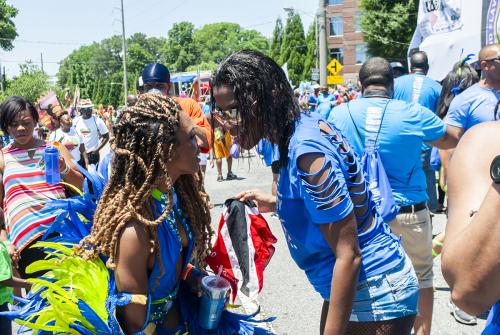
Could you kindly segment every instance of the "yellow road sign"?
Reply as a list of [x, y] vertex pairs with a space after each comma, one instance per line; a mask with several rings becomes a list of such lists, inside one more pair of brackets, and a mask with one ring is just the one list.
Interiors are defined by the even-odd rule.
[[332, 75], [336, 75], [340, 72], [343, 67], [341, 63], [336, 59], [332, 59], [332, 61], [327, 65], [327, 69], [331, 72]]
[[344, 79], [343, 76], [339, 75], [335, 75], [333, 76], [329, 76], [327, 77], [327, 81], [328, 85], [342, 84], [344, 83]]

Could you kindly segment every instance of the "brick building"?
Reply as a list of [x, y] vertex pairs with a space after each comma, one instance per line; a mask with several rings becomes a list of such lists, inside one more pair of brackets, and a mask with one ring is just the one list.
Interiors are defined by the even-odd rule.
[[358, 73], [362, 63], [366, 60], [367, 56], [366, 47], [361, 30], [361, 12], [359, 6], [360, 0], [326, 0], [326, 14], [327, 40], [329, 52], [329, 56], [328, 63], [331, 59], [336, 58], [344, 66], [340, 74], [344, 76], [344, 84], [353, 83], [357, 83]]

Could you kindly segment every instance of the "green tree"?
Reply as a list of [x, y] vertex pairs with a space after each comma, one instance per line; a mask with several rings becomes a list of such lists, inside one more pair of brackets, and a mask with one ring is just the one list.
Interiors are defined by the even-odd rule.
[[196, 65], [192, 65], [187, 68], [186, 71], [197, 71], [198, 69], [202, 71], [206, 70], [207, 71], [213, 71], [217, 69], [217, 65], [215, 62], [211, 61], [207, 62], [202, 62]]
[[189, 22], [181, 22], [173, 24], [175, 25], [169, 30], [167, 42], [164, 46], [163, 60], [166, 65], [178, 72], [185, 71], [187, 67], [195, 63], [198, 57], [195, 45], [193, 42], [194, 25]]
[[287, 63], [289, 77], [292, 83], [298, 83], [303, 79], [304, 65], [306, 58], [307, 49], [302, 22], [300, 16], [293, 11], [289, 11], [286, 26], [284, 32], [284, 37], [280, 53], [281, 53], [280, 63], [283, 64]]
[[[137, 80], [145, 65], [152, 62], [160, 61], [170, 67], [172, 71], [195, 71], [198, 67], [202, 70], [214, 70], [218, 63], [235, 51], [245, 48], [259, 50], [266, 53], [269, 49], [269, 43], [263, 35], [254, 30], [246, 30], [233, 23], [218, 23], [207, 25], [196, 31], [190, 22], [181, 22], [174, 25], [168, 34], [168, 38], [149, 37], [138, 32], [127, 39], [128, 50], [127, 55], [128, 84], [130, 93], [135, 91]], [[123, 68], [122, 41], [120, 35], [111, 37], [79, 48], [70, 53], [61, 63], [57, 77], [59, 87], [73, 90], [77, 84], [80, 88], [81, 96], [85, 98], [91, 98], [94, 103], [112, 104], [118, 106], [124, 101], [123, 82]]]
[[281, 52], [281, 47], [283, 40], [283, 24], [281, 18], [278, 18], [276, 21], [275, 28], [274, 28], [272, 40], [270, 45], [270, 49], [269, 56], [275, 60], [277, 62], [281, 61], [280, 60]]
[[361, 24], [369, 54], [378, 56], [393, 60], [406, 61], [407, 50], [416, 26], [419, 0], [393, 0], [389, 1], [371, 0], [361, 0], [361, 6], [363, 13]]
[[269, 44], [266, 38], [260, 33], [254, 30], [245, 30], [240, 25], [233, 23], [222, 22], [218, 23], [208, 24], [195, 31], [193, 35], [193, 39], [199, 54], [198, 62], [215, 63], [219, 63], [234, 52], [243, 49], [252, 49], [267, 53], [269, 49]]
[[15, 95], [24, 97], [29, 101], [35, 103], [39, 97], [49, 91], [51, 87], [49, 83], [48, 76], [35, 65], [31, 63], [28, 63], [20, 65], [20, 74], [9, 81], [5, 94], [7, 96]]
[[[58, 83], [60, 87], [73, 89], [77, 84], [80, 88], [81, 96], [85, 98], [91, 98], [94, 103], [112, 104], [118, 106], [124, 101], [123, 82], [123, 66], [122, 41], [120, 36], [113, 36], [96, 43], [81, 47], [75, 50], [62, 61], [58, 74]], [[158, 60], [166, 40], [161, 38], [150, 38], [143, 34], [135, 34], [127, 39], [128, 48], [127, 59], [128, 81], [129, 91], [135, 91], [136, 82], [145, 65]]]
[[311, 71], [314, 66], [315, 68], [316, 60], [316, 42], [315, 25], [316, 24], [312, 23], [309, 28], [308, 33], [306, 39], [307, 48], [307, 52], [304, 65], [303, 78], [305, 80], [309, 80], [311, 76]]
[[5, 0], [0, 0], [0, 48], [5, 50], [9, 50], [13, 49], [13, 40], [18, 36], [15, 25], [12, 19], [17, 16], [18, 12], [16, 8], [12, 6], [7, 4]]

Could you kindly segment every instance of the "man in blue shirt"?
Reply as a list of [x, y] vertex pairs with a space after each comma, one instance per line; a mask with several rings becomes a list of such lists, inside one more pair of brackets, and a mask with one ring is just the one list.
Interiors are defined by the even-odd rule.
[[450, 135], [445, 123], [430, 110], [418, 104], [392, 99], [394, 83], [393, 74], [389, 64], [384, 58], [374, 57], [365, 62], [360, 70], [359, 77], [362, 87], [363, 97], [341, 105], [333, 109], [328, 120], [340, 129], [358, 155], [362, 156], [365, 149], [376, 141], [379, 153], [391, 185], [396, 202], [401, 208], [395, 220], [390, 223], [392, 231], [403, 238], [402, 243], [415, 268], [420, 285], [419, 312], [414, 325], [415, 335], [430, 334], [433, 304], [433, 287], [432, 230], [429, 211], [427, 207], [426, 178], [422, 167], [421, 154], [422, 143], [427, 142], [444, 150], [456, 146], [457, 138]]
[[335, 102], [336, 98], [334, 94], [330, 94], [329, 91], [328, 86], [324, 85], [322, 86], [321, 86], [319, 95], [318, 96], [318, 103], [320, 104], [326, 102]]
[[[434, 80], [426, 76], [429, 69], [428, 58], [425, 52], [420, 51], [412, 54], [410, 61], [410, 66], [411, 74], [402, 76], [395, 79], [394, 84], [394, 99], [401, 100], [408, 102], [416, 102], [436, 113], [439, 99], [442, 87]], [[428, 200], [428, 208], [434, 213], [437, 209], [438, 205], [437, 196], [435, 170], [430, 166], [431, 147], [425, 144], [422, 146], [422, 154], [423, 168], [426, 176]]]
[[418, 103], [434, 112], [436, 112], [437, 107], [442, 88], [440, 84], [434, 80], [426, 76], [429, 69], [428, 58], [425, 52], [419, 51], [411, 55], [410, 63], [411, 74], [406, 75], [396, 78], [394, 82], [394, 99], [410, 102], [418, 102]]
[[446, 122], [457, 136], [461, 137], [465, 131], [482, 122], [495, 120], [494, 113], [500, 97], [500, 44], [494, 44], [488, 45], [482, 48], [479, 54], [479, 58], [482, 74], [482, 79], [476, 84], [470, 87], [453, 99], [450, 105], [448, 113], [446, 118]]

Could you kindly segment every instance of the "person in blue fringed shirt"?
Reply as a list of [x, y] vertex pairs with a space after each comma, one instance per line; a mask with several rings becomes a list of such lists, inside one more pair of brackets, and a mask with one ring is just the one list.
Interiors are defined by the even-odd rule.
[[238, 109], [241, 120], [239, 131], [242, 148], [252, 148], [263, 138], [278, 146], [280, 161], [279, 177], [276, 196], [257, 190], [242, 192], [235, 197], [240, 200], [251, 200], [256, 201], [261, 212], [277, 211], [286, 237], [291, 255], [295, 262], [305, 273], [311, 284], [324, 301], [320, 325], [320, 334], [330, 335], [335, 334], [400, 334], [409, 335], [417, 312], [418, 282], [410, 262], [401, 246], [399, 238], [392, 234], [387, 224], [377, 213], [356, 155], [339, 130], [316, 113], [301, 112], [292, 90], [281, 67], [270, 58], [257, 51], [244, 50], [235, 53], [222, 62], [212, 80], [215, 101], [222, 110]]

